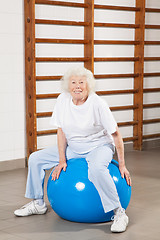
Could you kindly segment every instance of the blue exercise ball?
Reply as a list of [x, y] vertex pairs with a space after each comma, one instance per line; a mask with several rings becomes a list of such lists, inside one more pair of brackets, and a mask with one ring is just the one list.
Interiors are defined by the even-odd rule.
[[[89, 181], [88, 176], [88, 165], [85, 159], [81, 158], [71, 159], [67, 161], [67, 167], [66, 172], [62, 171], [58, 180], [52, 181], [52, 171], [49, 177], [47, 187], [47, 191], [48, 199], [53, 210], [62, 218], [70, 221], [88, 223], [94, 223], [110, 221], [112, 216], [114, 215], [113, 211], [105, 213], [103, 209], [99, 194], [92, 182]], [[111, 175], [115, 183], [120, 200], [122, 207], [126, 209], [130, 201], [131, 195], [131, 187], [127, 185], [125, 178], [121, 177], [119, 169], [118, 164], [115, 160], [112, 160], [108, 167]]]

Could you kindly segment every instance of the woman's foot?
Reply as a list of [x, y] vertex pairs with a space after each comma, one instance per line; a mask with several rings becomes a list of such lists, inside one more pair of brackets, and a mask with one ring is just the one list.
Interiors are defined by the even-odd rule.
[[44, 201], [43, 205], [39, 205], [39, 204], [38, 200], [34, 200], [29, 203], [23, 206], [19, 209], [15, 210], [14, 213], [17, 216], [28, 216], [38, 214], [38, 215], [43, 214], [45, 214], [47, 211], [47, 207]]
[[118, 208], [114, 216], [113, 217], [113, 223], [111, 227], [111, 231], [114, 232], [121, 233], [119, 232], [124, 232], [126, 229], [128, 225], [129, 221], [129, 219], [125, 212], [126, 211], [122, 208]]

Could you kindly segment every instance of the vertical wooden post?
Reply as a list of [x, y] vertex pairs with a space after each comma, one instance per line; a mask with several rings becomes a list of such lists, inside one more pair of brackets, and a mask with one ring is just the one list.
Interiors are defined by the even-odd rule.
[[25, 23], [25, 76], [26, 98], [26, 125], [27, 147], [27, 157], [29, 157], [30, 153], [34, 152], [37, 148], [37, 144], [36, 123], [36, 86], [35, 65], [35, 0], [26, 0], [24, 1]]
[[84, 57], [89, 57], [89, 61], [84, 63], [84, 67], [85, 67], [90, 70], [91, 70], [94, 75], [94, 0], [85, 0], [84, 2], [89, 5], [89, 7], [84, 9], [84, 20], [85, 22], [89, 22], [89, 26], [85, 26], [84, 29], [84, 40], [89, 40], [89, 43], [84, 45]]
[[136, 7], [140, 8], [140, 11], [135, 12], [135, 24], [139, 24], [140, 26], [141, 27], [135, 29], [135, 41], [140, 41], [140, 45], [135, 45], [135, 57], [139, 57], [139, 61], [135, 61], [134, 68], [134, 73], [137, 74], [138, 72], [139, 76], [134, 78], [134, 89], [138, 89], [138, 93], [134, 93], [134, 105], [138, 105], [138, 109], [134, 109], [134, 120], [138, 121], [138, 125], [134, 125], [133, 132], [133, 136], [138, 136], [138, 139], [134, 141], [134, 149], [137, 150], [142, 150], [142, 146], [143, 128], [143, 84], [144, 64], [144, 41], [145, 23], [145, 0], [136, 0]]

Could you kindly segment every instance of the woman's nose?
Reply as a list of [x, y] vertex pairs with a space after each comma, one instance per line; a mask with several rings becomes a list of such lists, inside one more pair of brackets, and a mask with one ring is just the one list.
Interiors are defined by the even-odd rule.
[[76, 86], [76, 88], [80, 88], [79, 83], [77, 83]]

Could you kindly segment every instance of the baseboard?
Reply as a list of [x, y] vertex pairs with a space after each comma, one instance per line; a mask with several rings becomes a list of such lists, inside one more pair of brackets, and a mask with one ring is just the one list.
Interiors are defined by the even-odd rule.
[[129, 152], [134, 150], [133, 145], [133, 143], [131, 142], [127, 143], [124, 143], [124, 150], [125, 152]]
[[[160, 148], [160, 139], [155, 139], [151, 140], [147, 140], [143, 141], [142, 150], [149, 150], [155, 148]], [[133, 145], [133, 143], [126, 143], [125, 142], [124, 147], [125, 152], [129, 152], [134, 150]]]
[[143, 150], [146, 150], [156, 148], [160, 148], [160, 139], [156, 139], [152, 140], [145, 140], [143, 143]]
[[0, 161], [0, 172], [5, 171], [7, 171], [21, 168], [25, 168], [25, 158], [21, 159], [17, 159], [5, 161]]

